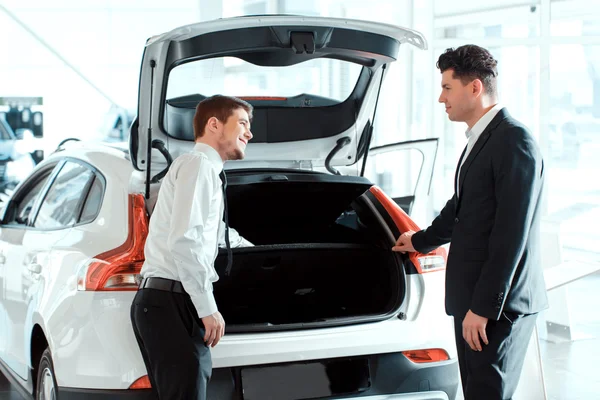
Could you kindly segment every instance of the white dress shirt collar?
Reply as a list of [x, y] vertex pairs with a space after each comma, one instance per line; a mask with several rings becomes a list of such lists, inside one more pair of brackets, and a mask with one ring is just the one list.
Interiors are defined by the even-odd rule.
[[467, 139], [470, 139], [473, 143], [476, 142], [479, 137], [485, 129], [497, 114], [503, 107], [500, 103], [495, 104], [490, 110], [479, 119], [473, 127], [465, 132]]
[[192, 152], [200, 153], [204, 154], [212, 164], [214, 164], [216, 168], [218, 173], [219, 173], [223, 170], [224, 162], [219, 154], [216, 149], [209, 145], [201, 142], [196, 142]]

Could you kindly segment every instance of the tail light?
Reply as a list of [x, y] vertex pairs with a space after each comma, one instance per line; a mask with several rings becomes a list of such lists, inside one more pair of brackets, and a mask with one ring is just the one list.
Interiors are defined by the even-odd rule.
[[402, 353], [411, 361], [415, 363], [426, 363], [444, 361], [449, 360], [448, 354], [445, 350], [441, 349], [427, 349], [423, 350], [417, 350], [403, 351]]
[[[419, 227], [404, 211], [399, 205], [390, 198], [377, 186], [372, 186], [369, 190], [381, 204], [389, 215], [400, 232], [415, 231], [420, 231]], [[417, 252], [409, 253], [408, 256], [415, 267], [418, 273], [434, 272], [445, 269], [447, 257], [445, 249], [440, 247], [428, 254], [422, 254]]]
[[151, 388], [151, 384], [149, 379], [147, 375], [145, 375], [136, 380], [129, 388], [130, 389], [149, 389]]
[[418, 270], [420, 266], [421, 272], [430, 272], [440, 270], [445, 268], [446, 262], [445, 257], [441, 255], [428, 255], [426, 256], [418, 256], [416, 257], [418, 264], [418, 268], [416, 264], [415, 266]]
[[145, 201], [142, 194], [129, 194], [128, 237], [123, 244], [116, 248], [100, 254], [87, 262], [79, 271], [77, 285], [79, 291], [137, 290], [139, 274], [144, 260], [144, 246], [148, 231], [148, 219], [145, 207]]

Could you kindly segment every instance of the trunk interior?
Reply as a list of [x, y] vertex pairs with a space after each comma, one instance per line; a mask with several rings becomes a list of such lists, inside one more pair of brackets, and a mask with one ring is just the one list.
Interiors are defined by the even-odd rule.
[[363, 194], [372, 184], [365, 178], [285, 171], [260, 173], [237, 171], [228, 173], [228, 186], [227, 193], [230, 225], [256, 246], [233, 249], [233, 264], [230, 276], [226, 274], [227, 252], [221, 249], [215, 265], [220, 278], [214, 285], [215, 298], [230, 332], [240, 332], [332, 326], [378, 320], [387, 318], [397, 312], [404, 298], [405, 280], [402, 258], [390, 250], [393, 241], [382, 219], [377, 217], [371, 207], [366, 206]]

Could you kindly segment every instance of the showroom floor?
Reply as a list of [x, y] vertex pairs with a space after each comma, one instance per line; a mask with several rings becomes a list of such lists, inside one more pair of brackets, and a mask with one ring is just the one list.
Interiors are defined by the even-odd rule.
[[[571, 301], [571, 310], [573, 314], [573, 320], [576, 324], [576, 330], [589, 338], [574, 341], [554, 342], [541, 340], [541, 346], [548, 400], [588, 400], [600, 397], [600, 377], [598, 373], [598, 361], [600, 357], [600, 314], [596, 311], [600, 309], [600, 273], [596, 273], [576, 282], [572, 283], [570, 287]], [[4, 377], [0, 374], [0, 400], [22, 400], [23, 398], [15, 391]]]

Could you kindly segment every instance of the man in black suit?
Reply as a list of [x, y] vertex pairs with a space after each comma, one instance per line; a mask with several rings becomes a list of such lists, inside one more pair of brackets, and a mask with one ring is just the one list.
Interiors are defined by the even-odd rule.
[[456, 339], [463, 390], [467, 399], [510, 399], [516, 389], [537, 314], [548, 306], [540, 256], [539, 233], [540, 204], [544, 174], [544, 166], [537, 144], [525, 126], [514, 119], [497, 101], [497, 62], [487, 50], [472, 44], [449, 50], [439, 57], [437, 65], [442, 74], [442, 91], [438, 102], [444, 104], [450, 121], [466, 122], [468, 142], [458, 164], [455, 177], [455, 193], [429, 227], [423, 231], [403, 233], [398, 239], [393, 251], [426, 253], [451, 241], [446, 272], [446, 312], [454, 317]]

